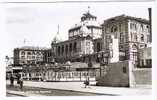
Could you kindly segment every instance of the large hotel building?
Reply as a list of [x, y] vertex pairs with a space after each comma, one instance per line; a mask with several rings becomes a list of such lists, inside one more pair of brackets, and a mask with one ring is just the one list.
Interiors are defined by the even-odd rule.
[[[104, 74], [104, 77], [98, 82], [100, 84], [114, 86], [121, 86], [119, 85], [126, 86], [132, 84], [139, 79], [143, 79], [148, 78], [142, 75], [141, 73], [149, 74], [146, 76], [150, 77], [150, 71], [144, 71], [140, 72], [134, 68], [151, 68], [152, 59], [151, 58], [151, 35], [152, 37], [151, 28], [151, 22], [150, 24], [151, 15], [149, 20], [123, 15], [117, 16], [104, 20], [102, 25], [100, 25], [97, 20], [97, 17], [93, 15], [89, 12], [84, 13], [81, 18], [80, 22], [72, 26], [68, 31], [68, 40], [64, 41], [60, 40], [59, 32], [57, 32], [56, 36], [52, 39], [51, 48], [47, 49], [42, 48], [26, 47], [18, 48], [14, 49], [14, 64], [16, 65], [20, 64], [21, 65], [26, 64], [24, 65], [29, 65], [29, 64], [41, 66], [42, 68], [38, 67], [34, 67], [33, 66], [34, 72], [30, 72], [33, 70], [25, 71], [28, 73], [27, 78], [34, 75], [35, 76], [40, 75], [44, 79], [49, 80], [53, 80], [70, 79], [72, 76], [72, 79], [79, 78], [80, 81], [88, 75], [92, 75], [92, 79], [97, 77], [97, 69], [99, 69], [100, 76]], [[91, 69], [91, 74], [86, 74], [90, 72], [86, 72]], [[70, 65], [72, 69], [68, 69]], [[80, 71], [79, 67], [83, 68]], [[39, 70], [36, 72], [36, 68]], [[142, 82], [145, 83], [146, 81]], [[90, 69], [87, 68], [90, 67]]]

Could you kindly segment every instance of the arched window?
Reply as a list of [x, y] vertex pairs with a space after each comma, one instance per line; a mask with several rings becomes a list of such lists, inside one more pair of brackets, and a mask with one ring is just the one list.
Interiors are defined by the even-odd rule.
[[67, 56], [68, 53], [68, 45], [66, 45], [65, 50]]
[[117, 27], [114, 27], [114, 32], [118, 31], [117, 30]]
[[25, 52], [23, 51], [22, 50], [21, 55], [25, 55]]
[[60, 55], [60, 46], [58, 46], [58, 55]]
[[145, 35], [141, 34], [141, 41], [144, 41], [144, 36]]
[[97, 44], [97, 51], [98, 53], [101, 49], [101, 45], [99, 41]]
[[77, 52], [77, 43], [75, 41], [73, 48], [74, 52]]
[[64, 45], [62, 45], [62, 56], [64, 53]]
[[69, 48], [70, 50], [68, 51], [72, 52], [72, 43], [70, 43], [70, 47]]
[[114, 30], [114, 27], [111, 27], [111, 32], [115, 31]]
[[134, 35], [135, 41], [139, 40], [138, 39], [137, 34], [135, 32]]
[[27, 52], [27, 55], [31, 55], [31, 52]]

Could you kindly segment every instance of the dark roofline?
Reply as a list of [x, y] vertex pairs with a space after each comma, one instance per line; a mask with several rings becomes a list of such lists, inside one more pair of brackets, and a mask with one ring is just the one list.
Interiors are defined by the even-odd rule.
[[90, 18], [88, 17], [96, 18], [97, 18], [97, 17], [88, 12], [86, 14], [85, 12], [81, 18], [85, 17]]
[[31, 50], [32, 51], [33, 50], [38, 51], [47, 50], [51, 48], [40, 47], [28, 46], [24, 46], [22, 47], [14, 48], [14, 50]]
[[59, 42], [53, 45], [56, 45], [66, 43], [77, 40], [87, 38], [92, 38], [88, 36], [84, 37], [76, 38], [75, 39], [69, 40], [70, 39], [63, 41]]
[[109, 18], [109, 19], [104, 20], [104, 23], [102, 25], [105, 23], [112, 21], [118, 20], [122, 20], [127, 19], [133, 20], [144, 23], [149, 24], [149, 20], [141, 18], [133, 17], [131, 16], [127, 16], [124, 14], [117, 16]]
[[79, 27], [76, 27], [69, 29], [68, 33], [69, 32], [70, 32], [74, 30], [77, 30], [81, 28], [81, 26], [77, 26]]
[[[87, 24], [87, 28], [97, 28], [101, 29], [101, 27], [100, 26], [88, 25]], [[82, 26], [77, 26], [79, 27], [75, 27], [68, 30], [70, 31], [67, 32], [69, 32], [80, 29]]]
[[87, 25], [87, 28], [97, 28], [101, 29], [103, 27], [91, 25]]

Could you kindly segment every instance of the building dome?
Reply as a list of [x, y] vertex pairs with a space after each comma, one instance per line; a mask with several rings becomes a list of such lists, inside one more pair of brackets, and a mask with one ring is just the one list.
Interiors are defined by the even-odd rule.
[[80, 31], [83, 33], [88, 34], [89, 32], [89, 31], [86, 25], [84, 23], [83, 26], [82, 25]]
[[62, 41], [61, 36], [57, 33], [55, 37], [53, 39], [52, 43], [57, 43]]
[[62, 41], [61, 36], [59, 34], [59, 26], [58, 24], [58, 29], [57, 33], [53, 39], [52, 43], [57, 43]]

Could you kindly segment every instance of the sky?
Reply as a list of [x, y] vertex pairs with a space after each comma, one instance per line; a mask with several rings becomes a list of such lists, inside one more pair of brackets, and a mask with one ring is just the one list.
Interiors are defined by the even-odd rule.
[[4, 15], [3, 16], [3, 29], [4, 33], [2, 39], [1, 39], [3, 47], [1, 50], [3, 57], [7, 56], [5, 55], [13, 56], [13, 49], [18, 47], [30, 45], [28, 46], [35, 46], [46, 47], [50, 48], [50, 45], [52, 40], [56, 34], [58, 29], [58, 24], [59, 26], [59, 33], [63, 41], [64, 40], [68, 39], [68, 29], [75, 24], [79, 22], [80, 22], [80, 18], [82, 14], [88, 11], [88, 6], [90, 6], [90, 13], [96, 16], [97, 16], [97, 22], [102, 23], [105, 19], [123, 14], [125, 14], [131, 16], [143, 18], [148, 19], [148, 8], [152, 6], [152, 2], [140, 3], [136, 3], [138, 2], [134, 3], [47, 3], [41, 4], [43, 3], [33, 4], [6, 4], [2, 5], [4, 9], [2, 11]]

